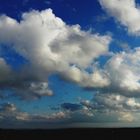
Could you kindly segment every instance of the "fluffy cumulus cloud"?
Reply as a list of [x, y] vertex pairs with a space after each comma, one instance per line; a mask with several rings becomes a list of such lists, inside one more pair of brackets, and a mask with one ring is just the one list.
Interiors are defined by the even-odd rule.
[[[75, 82], [83, 86], [103, 87], [109, 84], [109, 82], [105, 74], [99, 71], [91, 74], [87, 73], [85, 69], [91, 65], [96, 58], [107, 53], [109, 44], [111, 40], [111, 37], [107, 35], [102, 36], [98, 34], [91, 34], [90, 32], [82, 31], [79, 25], [75, 25], [71, 26], [67, 25], [63, 20], [59, 18], [54, 15], [51, 9], [48, 9], [43, 11], [36, 11], [34, 10], [23, 14], [20, 22], [16, 21], [16, 20], [5, 15], [0, 15], [0, 44], [6, 46], [7, 46], [28, 61], [28, 65], [23, 67], [18, 73], [14, 73], [11, 67], [7, 65], [3, 57], [0, 60], [0, 75], [2, 75], [0, 78], [1, 85], [8, 85], [8, 83], [4, 84], [4, 80], [8, 79], [11, 70], [13, 77], [9, 80], [9, 86], [13, 88], [18, 91], [18, 95], [21, 91], [27, 98], [27, 93], [31, 92], [31, 95], [44, 96], [53, 94], [53, 91], [50, 90], [48, 86], [48, 76], [55, 73], [59, 74], [64, 79]], [[26, 93], [21, 89], [27, 89]]]
[[88, 73], [87, 71], [81, 70], [75, 66], [73, 66], [65, 72], [63, 74], [63, 78], [67, 79], [68, 80], [76, 83], [82, 86], [82, 87], [93, 88], [102, 88], [107, 86], [110, 85], [110, 79], [108, 77], [106, 72], [100, 69], [96, 69], [96, 67], [93, 73]]
[[126, 27], [127, 27], [129, 33], [136, 35], [140, 35], [140, 24], [139, 26], [140, 20], [140, 9], [138, 5], [137, 5], [135, 0], [99, 0], [100, 3], [104, 10], [105, 9], [109, 15], [113, 17], [123, 25]]
[[87, 87], [99, 92], [102, 93], [118, 94], [129, 97], [140, 97], [140, 72], [139, 74], [140, 68], [140, 64], [139, 66], [140, 58], [140, 49], [138, 46], [136, 49], [130, 50], [126, 52], [123, 51], [119, 53], [114, 54], [105, 64], [103, 69], [99, 68], [96, 69], [95, 68], [93, 73], [89, 73], [85, 71], [83, 72], [80, 71], [79, 68], [75, 67], [76, 66], [71, 67], [68, 71], [64, 73], [65, 77], [69, 78], [70, 80], [79, 84], [83, 86], [81, 87]]
[[133, 97], [139, 97], [140, 95], [140, 72], [139, 74], [140, 68], [140, 64], [139, 66], [140, 58], [140, 49], [138, 46], [136, 49], [130, 50], [126, 52], [123, 51], [119, 53], [113, 54], [113, 55], [105, 64], [103, 68], [104, 69], [99, 68], [95, 69], [93, 73], [84, 72], [84, 74], [80, 72], [78, 68], [74, 67], [70, 67], [72, 68], [66, 73], [71, 73], [72, 76], [69, 78], [73, 79], [73, 81], [80, 83], [83, 87], [87, 87], [92, 89], [101, 93], [119, 94], [124, 96]]
[[109, 60], [105, 66], [108, 73], [109, 78], [111, 82], [110, 87], [109, 86], [111, 92], [112, 89], [112, 92], [118, 92], [124, 95], [129, 96], [139, 96], [140, 94], [140, 76], [139, 71], [140, 71], [139, 67], [140, 57], [140, 48], [135, 48], [137, 49], [131, 50], [131, 51], [127, 53], [123, 52], [116, 54]]
[[61, 19], [57, 17], [53, 14], [51, 9], [43, 11], [39, 12], [40, 11], [32, 11], [28, 13], [23, 13], [22, 19], [19, 24], [17, 21], [6, 16], [1, 16], [1, 24], [0, 28], [1, 32], [1, 37], [0, 42], [7, 44], [13, 44], [13, 48], [20, 54], [30, 61], [34, 66], [44, 68], [45, 71], [49, 72], [58, 71], [62, 71], [66, 69], [70, 64], [74, 64], [80, 67], [85, 68], [91, 63], [93, 59], [107, 52], [108, 50], [108, 45], [110, 41], [110, 36], [102, 36], [95, 34], [95, 35], [88, 33], [90, 32], [85, 32], [81, 30], [79, 25], [69, 26], [64, 23]]
[[[140, 98], [140, 73], [139, 75], [140, 67], [139, 63], [140, 61], [140, 49], [139, 47], [134, 49], [127, 52], [122, 52], [114, 54], [107, 62], [104, 66], [103, 70], [106, 74], [108, 80], [109, 79], [110, 83], [109, 85], [104, 87], [105, 88], [97, 88], [97, 93], [96, 93], [91, 101], [87, 100], [85, 100], [81, 101], [81, 104], [94, 112], [95, 117], [100, 115], [101, 114], [105, 117], [103, 117], [104, 119], [107, 115], [111, 121], [114, 117], [113, 121], [130, 122], [138, 120], [140, 105], [139, 96]], [[93, 89], [96, 90], [96, 88]]]

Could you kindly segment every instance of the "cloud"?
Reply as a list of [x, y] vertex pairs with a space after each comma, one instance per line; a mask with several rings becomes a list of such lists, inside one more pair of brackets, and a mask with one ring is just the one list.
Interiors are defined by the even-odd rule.
[[[52, 113], [48, 114], [50, 113], [37, 114], [30, 114], [21, 110], [17, 108], [15, 104], [11, 103], [5, 103], [0, 105], [0, 116], [1, 128], [39, 128], [53, 128], [57, 127], [59, 128], [63, 126], [63, 127], [67, 127], [68, 124], [71, 124], [72, 121], [77, 122], [85, 121], [86, 123], [87, 119], [91, 119], [93, 117], [91, 112], [87, 111], [84, 110], [86, 109], [82, 109], [82, 108], [74, 111], [72, 110], [60, 110], [56, 112]], [[75, 108], [76, 105], [79, 106], [81, 105], [66, 103], [73, 107], [70, 108]]]
[[107, 122], [111, 121], [116, 122], [133, 122], [138, 120], [140, 105], [139, 101], [137, 99], [123, 96], [118, 94], [118, 95], [112, 93], [106, 94], [108, 93], [104, 94], [98, 93], [99, 94], [95, 94], [92, 100], [82, 100], [81, 103], [83, 106], [84, 108], [84, 106], [94, 114], [93, 120], [96, 122]]
[[95, 70], [93, 71], [95, 72], [89, 73], [87, 71], [83, 71], [76, 67], [77, 66], [73, 66], [69, 69], [67, 69], [69, 70], [63, 73], [63, 78], [70, 81], [74, 82], [82, 86], [82, 87], [95, 88], [100, 88], [105, 87], [109, 85], [110, 85], [110, 80], [109, 80], [107, 75], [105, 71], [100, 70], [102, 69], [96, 69], [98, 68], [94, 67]]
[[[66, 80], [74, 82], [82, 86], [104, 87], [109, 83], [104, 73], [98, 72], [92, 74], [88, 74], [85, 69], [89, 67], [93, 62], [97, 58], [101, 55], [108, 53], [108, 48], [111, 41], [111, 37], [107, 35], [102, 36], [98, 34], [93, 34], [87, 31], [82, 31], [79, 25], [68, 25], [60, 18], [54, 15], [51, 9], [47, 9], [42, 11], [33, 10], [27, 13], [23, 13], [22, 18], [19, 22], [14, 19], [9, 17], [5, 15], [0, 15], [0, 44], [8, 47], [14, 51], [20, 56], [28, 62], [22, 66], [18, 72], [13, 72], [12, 66], [3, 58], [1, 58], [0, 63], [0, 67], [3, 67], [4, 70], [0, 69], [0, 75], [2, 75], [0, 79], [1, 83], [0, 83], [2, 87], [8, 86], [16, 91], [19, 96], [27, 98], [35, 98], [48, 95], [52, 95], [53, 91], [49, 88], [48, 77], [53, 74], [56, 73]], [[12, 73], [12, 78], [8, 75], [10, 70]], [[10, 82], [4, 83], [5, 80]], [[29, 96], [26, 94], [30, 94]]]
[[96, 95], [95, 95], [94, 99], [93, 103], [94, 102], [92, 106], [96, 109], [96, 108], [99, 109], [103, 110], [107, 110], [111, 111], [109, 110], [120, 111], [125, 111], [123, 112], [129, 111], [133, 112], [134, 111], [138, 111], [140, 108], [140, 103], [135, 100], [135, 98], [129, 98], [121, 95], [109, 94], [98, 94]]
[[139, 111], [140, 107], [140, 103], [134, 98], [126, 97], [118, 94], [117, 96], [117, 94], [109, 93], [104, 94], [98, 93], [97, 95], [96, 93], [91, 101], [87, 100], [83, 100], [82, 99], [81, 104], [84, 106], [92, 110], [99, 112], [135, 112]]
[[53, 92], [49, 89], [48, 88], [48, 83], [46, 82], [39, 82], [37, 83], [31, 83], [31, 84], [29, 88], [30, 92], [36, 93], [37, 94], [41, 96], [44, 95], [48, 96], [52, 96], [53, 94]]
[[120, 121], [129, 122], [133, 122], [134, 120], [134, 116], [129, 112], [125, 113], [127, 112], [120, 112], [120, 117], [118, 118]]
[[129, 33], [135, 35], [140, 35], [140, 24], [139, 26], [140, 20], [140, 9], [135, 0], [99, 0], [100, 3], [102, 7], [109, 15], [113, 17], [123, 25], [127, 28]]
[[[6, 16], [1, 16], [1, 27], [0, 25], [1, 35], [3, 31], [4, 33], [2, 37], [1, 36], [0, 42], [5, 43], [9, 43], [13, 44], [13, 48], [20, 54], [25, 57], [33, 64], [42, 67], [46, 68], [46, 71], [52, 70], [61, 70], [59, 67], [63, 65], [62, 70], [67, 66], [64, 65], [74, 64], [80, 67], [87, 67], [94, 59], [108, 51], [108, 45], [110, 41], [110, 36], [101, 36], [97, 34], [91, 34], [87, 32], [81, 30], [79, 25], [75, 25], [71, 26], [65, 24], [61, 19], [57, 17], [53, 14], [51, 9], [50, 9], [39, 12], [40, 11], [32, 11], [28, 13], [23, 13], [22, 19], [19, 24], [17, 21]], [[49, 68], [46, 66], [50, 66]], [[58, 66], [58, 68], [55, 67]]]
[[15, 93], [13, 94], [20, 97], [20, 99], [27, 100], [35, 100], [41, 98], [45, 96], [53, 96], [53, 92], [48, 86], [48, 82], [27, 82], [29, 81], [24, 82], [22, 81], [21, 85], [11, 86], [12, 89], [14, 89]]
[[135, 48], [137, 49], [132, 50], [129, 52], [123, 52], [115, 54], [110, 60], [106, 63], [105, 68], [106, 69], [111, 83], [109, 88], [111, 92], [117, 92], [122, 94], [126, 96], [139, 96], [140, 85], [139, 65], [140, 52], [140, 48]]
[[[91, 101], [87, 100], [85, 100], [81, 101], [81, 104], [87, 108], [93, 111], [94, 117], [96, 121], [101, 121], [102, 119], [105, 121], [111, 121], [133, 122], [137, 120], [138, 120], [140, 106], [139, 99], [140, 91], [139, 93], [140, 88], [139, 69], [140, 48], [138, 46], [136, 49], [130, 50], [126, 52], [123, 51], [119, 53], [114, 54], [107, 62], [104, 66], [103, 70], [106, 74], [107, 78], [109, 79], [110, 83], [109, 85], [101, 88], [93, 88], [93, 91], [96, 91], [95, 95]], [[106, 119], [107, 116], [110, 119]], [[98, 119], [97, 116], [100, 116]], [[101, 118], [100, 117], [102, 116], [105, 116]]]
[[[83, 100], [79, 103], [63, 103], [59, 107], [52, 109], [55, 113], [49, 114], [29, 114], [18, 109], [14, 104], [8, 103], [0, 105], [0, 121], [5, 122], [20, 123], [25, 124], [26, 127], [32, 124], [31, 126], [42, 126], [54, 122], [87, 122], [113, 121], [125, 121], [130, 122], [135, 121], [136, 118], [135, 113], [139, 113], [140, 106], [139, 99], [135, 99], [140, 96], [140, 47], [130, 50], [128, 43], [120, 44], [124, 51], [112, 55], [102, 68], [94, 63], [100, 56], [107, 55], [109, 54], [109, 45], [112, 39], [109, 35], [101, 35], [82, 30], [79, 25], [68, 25], [60, 18], [55, 16], [51, 9], [41, 11], [33, 10], [29, 12], [23, 13], [21, 20], [19, 22], [16, 20], [5, 15], [0, 15], [0, 43], [1, 47], [5, 46], [11, 50], [14, 51], [20, 56], [28, 62], [22, 65], [18, 71], [15, 71], [8, 61], [4, 57], [0, 56], [0, 98], [4, 98], [3, 94], [5, 93], [3, 89], [9, 89], [15, 92], [13, 94], [25, 100], [39, 99], [45, 96], [53, 96], [53, 89], [50, 89], [48, 77], [54, 74], [58, 74], [63, 80], [69, 81], [79, 85], [83, 88], [93, 90], [95, 94], [92, 100]], [[139, 35], [140, 29], [139, 24], [139, 9], [133, 0], [113, 0], [99, 0], [101, 5], [110, 15], [114, 17], [123, 25], [127, 27], [129, 33]], [[91, 72], [86, 71], [90, 66]], [[2, 49], [0, 50], [4, 51], [6, 50]]]
[[14, 121], [18, 120], [25, 121], [30, 119], [28, 118], [29, 116], [26, 112], [22, 112], [19, 110], [17, 108], [14, 104], [10, 103], [5, 103], [1, 105], [0, 108], [0, 121], [4, 120], [9, 121]]
[[[79, 82], [85, 89], [89, 89], [100, 93], [118, 94], [129, 97], [139, 97], [140, 95], [140, 75], [139, 71], [140, 71], [139, 67], [140, 67], [139, 63], [140, 59], [140, 47], [138, 47], [136, 48], [132, 50], [132, 49], [126, 52], [124, 51], [122, 51], [112, 55], [112, 57], [107, 60], [102, 69], [99, 67], [95, 68], [94, 72], [89, 74], [85, 72], [83, 80], [83, 84], [79, 79], [80, 82]], [[77, 73], [76, 75], [72, 74], [75, 77], [73, 78], [78, 78], [75, 76], [79, 76], [80, 77]]]
[[[96, 115], [100, 113], [104, 113], [116, 116], [118, 120], [133, 120], [130, 114], [139, 110], [140, 104], [134, 97], [139, 97], [140, 86], [139, 69], [140, 48], [114, 54], [112, 56], [102, 68], [101, 68], [93, 62], [101, 56], [108, 54], [109, 43], [111, 42], [111, 37], [107, 35], [102, 36], [98, 34], [93, 34], [87, 31], [82, 31], [79, 25], [68, 25], [59, 18], [54, 15], [51, 9], [48, 9], [43, 11], [36, 11], [34, 10], [23, 14], [20, 22], [5, 15], [0, 17], [0, 44], [5, 45], [27, 60], [28, 63], [24, 64], [18, 71], [14, 71], [11, 65], [2, 56], [0, 59], [0, 84], [1, 88], [8, 88], [14, 91], [14, 95], [19, 96], [20, 99], [29, 100], [37, 99], [46, 96], [51, 96], [54, 94], [52, 89], [49, 88], [49, 84], [48, 77], [54, 74], [58, 74], [63, 79], [77, 84], [84, 88], [92, 88], [95, 93], [93, 101], [81, 101], [81, 104], [63, 103], [61, 106], [62, 111], [57, 112], [50, 115], [31, 115], [25, 112], [20, 111], [13, 104], [4, 105], [0, 112], [2, 118], [8, 117], [18, 121], [24, 120], [33, 122], [38, 120], [42, 122], [65, 120], [69, 119], [74, 120], [73, 117], [79, 118], [79, 115], [87, 116], [85, 118], [96, 118]], [[85, 70], [91, 66], [92, 72]], [[128, 110], [129, 114], [124, 113]], [[5, 94], [2, 91], [0, 94]]]
[[139, 97], [140, 85], [140, 76], [139, 72], [140, 70], [139, 68], [140, 48], [138, 47], [134, 49], [126, 52], [123, 51], [119, 53], [113, 54], [111, 58], [107, 61], [102, 69], [99, 67], [94, 66], [94, 71], [93, 73], [89, 73], [86, 71], [82, 71], [78, 68], [76, 66], [72, 66], [69, 70], [63, 73], [63, 77], [78, 84], [87, 89], [93, 89], [94, 91], [98, 91], [102, 93], [120, 94], [124, 96], [135, 97]]
[[[26, 124], [25, 127], [29, 127], [28, 125], [33, 122], [34, 122], [36, 126], [37, 128], [37, 123], [40, 122], [46, 122], [44, 123], [53, 122], [62, 121], [64, 119], [68, 119], [69, 117], [67, 113], [65, 112], [60, 111], [55, 113], [49, 114], [43, 114], [45, 115], [37, 114], [30, 114], [26, 112], [24, 112], [18, 109], [15, 104], [11, 103], [5, 103], [0, 105], [0, 122], [5, 122], [5, 126], [6, 126], [8, 122], [8, 124], [12, 123], [14, 128], [19, 122], [19, 126], [18, 127], [23, 127], [21, 126], [20, 125], [24, 123]], [[9, 126], [8, 126], [6, 127], [11, 127]]]
[[10, 79], [8, 78], [11, 77], [11, 72], [10, 68], [3, 58], [0, 58], [0, 83], [5, 82]]
[[[69, 125], [74, 126], [76, 125], [74, 124], [79, 122], [81, 123], [86, 122], [86, 123], [90, 122], [91, 123], [92, 122], [94, 127], [94, 123], [101, 122], [132, 122], [138, 120], [139, 114], [140, 113], [137, 114], [130, 111], [125, 111], [124, 109], [120, 110], [117, 110], [114, 106], [114, 110], [113, 108], [109, 108], [112, 110], [108, 111], [107, 112], [107, 108], [104, 112], [100, 110], [102, 108], [93, 107], [92, 108], [84, 104], [84, 99], [81, 104], [76, 104], [66, 103], [68, 107], [69, 106], [73, 109], [73, 106], [82, 106], [80, 109], [71, 110], [68, 109], [64, 110], [60, 110], [54, 113], [50, 113], [50, 114], [44, 112], [43, 114], [30, 114], [21, 110], [17, 108], [15, 104], [11, 103], [5, 103], [0, 105], [0, 117], [1, 127], [4, 128], [53, 128], [58, 127], [56, 128], [65, 127], [69, 127]], [[89, 102], [93, 105], [96, 102], [92, 100], [92, 101], [88, 101], [89, 104]], [[133, 101], [133, 106], [136, 106]], [[112, 99], [113, 98], [110, 98], [110, 103]], [[106, 106], [105, 102], [101, 103], [104, 104]], [[107, 98], [103, 98], [106, 100], [107, 100]], [[117, 97], [112, 97], [115, 98], [119, 98]], [[86, 103], [87, 103], [87, 101], [85, 101]]]

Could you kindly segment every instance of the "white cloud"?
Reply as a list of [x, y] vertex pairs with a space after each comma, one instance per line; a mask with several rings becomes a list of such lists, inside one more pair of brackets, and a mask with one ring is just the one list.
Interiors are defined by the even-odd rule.
[[140, 86], [140, 72], [139, 74], [140, 68], [140, 63], [139, 65], [140, 59], [140, 48], [137, 48], [127, 53], [123, 52], [116, 54], [108, 61], [105, 67], [108, 73], [110, 81], [111, 81], [110, 90], [113, 90], [113, 92], [119, 92], [123, 94], [123, 95], [132, 96], [139, 96]]
[[37, 83], [31, 83], [30, 87], [29, 88], [30, 91], [42, 96], [43, 95], [52, 96], [53, 94], [51, 90], [49, 89], [48, 88], [48, 83], [46, 82], [41, 82]]
[[90, 73], [87, 72], [76, 67], [77, 66], [72, 66], [72, 67], [67, 70], [67, 71], [63, 73], [63, 77], [66, 79], [74, 82], [77, 83], [83, 87], [94, 88], [100, 88], [105, 87], [109, 85], [110, 85], [110, 81], [106, 73], [104, 73], [106, 72], [98, 69], [94, 70], [94, 72]]
[[123, 25], [126, 27], [127, 27], [129, 33], [137, 35], [140, 35], [140, 24], [139, 26], [140, 20], [140, 9], [138, 5], [135, 0], [99, 0], [100, 3], [104, 10], [105, 9], [109, 15], [113, 17]]
[[139, 102], [134, 99], [136, 98], [131, 98], [120, 95], [115, 94], [117, 93], [113, 94], [114, 93], [110, 94], [111, 93], [107, 94], [108, 93], [104, 94], [96, 94], [93, 100], [93, 104], [91, 104], [92, 108], [99, 109], [107, 110], [116, 111], [116, 112], [119, 111], [119, 112], [122, 111], [129, 111], [127, 112], [131, 111], [130, 112], [138, 111], [140, 108], [140, 104]]
[[[28, 89], [28, 91], [33, 92], [39, 96], [44, 95], [52, 95], [52, 91], [48, 87], [48, 77], [52, 74], [56, 73], [68, 80], [73, 81], [82, 86], [98, 87], [103, 87], [108, 85], [108, 81], [105, 75], [98, 71], [97, 73], [89, 74], [84, 70], [88, 67], [93, 63], [94, 59], [99, 57], [101, 55], [108, 53], [108, 47], [111, 40], [111, 37], [107, 35], [102, 36], [98, 34], [93, 34], [87, 31], [82, 31], [79, 25], [75, 25], [71, 26], [66, 24], [61, 18], [56, 17], [53, 13], [51, 9], [46, 9], [48, 10], [38, 11], [34, 10], [27, 13], [23, 13], [21, 21], [19, 22], [14, 19], [9, 17], [5, 15], [0, 16], [0, 44], [6, 45], [20, 55], [30, 63], [26, 66], [20, 71], [13, 76], [15, 80], [12, 80], [11, 84], [17, 91], [21, 91], [18, 94], [23, 90]], [[1, 81], [3, 82], [3, 79], [8, 79], [6, 78], [7, 72]], [[40, 83], [46, 83], [46, 85], [41, 86]], [[1, 62], [4, 68], [5, 62]], [[20, 85], [16, 82], [20, 80]], [[0, 75], [3, 75], [0, 70]]]
[[108, 51], [108, 46], [111, 40], [109, 36], [101, 36], [97, 34], [91, 34], [87, 32], [81, 30], [79, 25], [70, 26], [65, 24], [61, 19], [57, 17], [53, 14], [51, 9], [50, 9], [39, 12], [40, 11], [32, 11], [28, 13], [23, 13], [22, 19], [19, 24], [17, 21], [6, 16], [2, 16], [1, 19], [0, 32], [1, 30], [0, 41], [2, 43], [8, 43], [13, 44], [13, 48], [20, 54], [29, 60], [33, 64], [36, 66], [39, 66], [47, 71], [51, 70], [54, 71], [64, 70], [70, 64], [74, 64], [86, 68], [94, 59]]
[[86, 87], [96, 89], [102, 92], [118, 93], [127, 96], [140, 96], [140, 72], [139, 74], [140, 68], [140, 47], [128, 51], [126, 52], [122, 51], [122, 52], [114, 54], [107, 62], [104, 66], [104, 68], [102, 69], [98, 67], [98, 69], [95, 65], [93, 72], [94, 71], [93, 73], [89, 73], [75, 66], [73, 66], [63, 73], [64, 77], [70, 80], [79, 84], [83, 87]]
[[132, 122], [136, 119], [135, 118], [132, 113], [128, 112], [121, 112], [120, 111], [119, 116], [118, 120], [120, 121], [127, 122]]
[[108, 76], [105, 71], [104, 71], [97, 69], [93, 72], [94, 73], [88, 74], [87, 80], [88, 79], [87, 81], [85, 77], [85, 79], [83, 79], [83, 81], [82, 85], [86, 87], [98, 87], [96, 88], [100, 87], [99, 88], [105, 87], [109, 85], [110, 85], [110, 78], [109, 80]]

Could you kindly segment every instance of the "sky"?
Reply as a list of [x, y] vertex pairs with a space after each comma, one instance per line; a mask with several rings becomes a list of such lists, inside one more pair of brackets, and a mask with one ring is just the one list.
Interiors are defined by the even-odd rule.
[[140, 127], [140, 48], [140, 0], [61, 0], [1, 0], [0, 7], [0, 128], [43, 128], [82, 127]]

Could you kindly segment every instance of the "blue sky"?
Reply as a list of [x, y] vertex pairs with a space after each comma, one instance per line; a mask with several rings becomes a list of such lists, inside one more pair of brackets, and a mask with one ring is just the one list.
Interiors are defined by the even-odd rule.
[[13, 128], [29, 127], [34, 128], [45, 128], [44, 124], [49, 124], [47, 128], [57, 127], [61, 127], [60, 123], [69, 125], [74, 122], [80, 126], [84, 123], [84, 127], [88, 127], [98, 123], [107, 126], [111, 121], [111, 126], [114, 127], [121, 123], [128, 126], [134, 126], [139, 120], [140, 114], [139, 110], [140, 106], [140, 55], [140, 10], [138, 6], [140, 2], [139, 0], [87, 0], [85, 1], [73, 0], [14, 0], [10, 1], [6, 0], [2, 0], [0, 6], [0, 120], [2, 129], [11, 127], [6, 122], [13, 123]]

